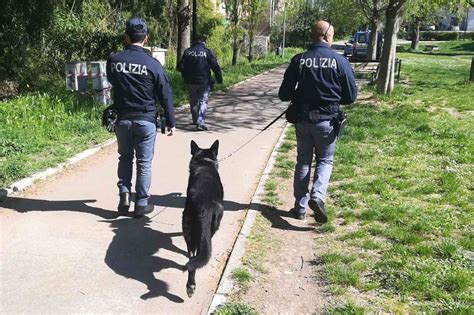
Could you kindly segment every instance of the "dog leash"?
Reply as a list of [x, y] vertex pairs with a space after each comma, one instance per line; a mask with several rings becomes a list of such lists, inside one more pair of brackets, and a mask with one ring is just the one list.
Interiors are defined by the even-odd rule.
[[219, 163], [229, 158], [233, 155], [239, 151], [251, 142], [271, 126], [284, 115], [287, 111], [287, 109], [284, 111], [266, 126], [255, 135], [235, 150], [226, 156], [221, 159], [218, 160]]

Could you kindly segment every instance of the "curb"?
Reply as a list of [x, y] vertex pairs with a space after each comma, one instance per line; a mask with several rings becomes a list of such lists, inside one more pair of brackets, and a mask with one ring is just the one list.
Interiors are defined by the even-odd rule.
[[252, 210], [252, 205], [260, 204], [264, 189], [265, 183], [269, 177], [275, 163], [277, 152], [284, 140], [287, 131], [290, 125], [287, 123], [283, 130], [270, 156], [259, 182], [256, 190], [252, 199], [243, 224], [235, 241], [220, 280], [216, 291], [207, 312], [208, 315], [213, 313], [220, 305], [226, 303], [226, 297], [231, 291], [234, 285], [231, 275], [232, 271], [242, 263], [240, 261], [245, 252], [246, 241], [249, 234], [254, 223], [256, 215], [260, 210], [256, 207]]
[[4, 201], [7, 197], [15, 193], [23, 191], [34, 184], [38, 180], [42, 180], [60, 172], [60, 171], [66, 167], [77, 163], [83, 160], [101, 150], [111, 145], [116, 142], [116, 139], [111, 139], [84, 151], [79, 153], [72, 157], [67, 159], [66, 162], [58, 164], [57, 166], [48, 168], [46, 170], [35, 173], [28, 177], [22, 179], [11, 184], [5, 189], [0, 189], [0, 201]]

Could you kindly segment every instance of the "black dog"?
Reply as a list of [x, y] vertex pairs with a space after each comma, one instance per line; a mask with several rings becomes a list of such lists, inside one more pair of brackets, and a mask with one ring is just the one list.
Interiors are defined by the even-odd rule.
[[187, 191], [187, 196], [182, 221], [183, 234], [186, 242], [189, 256], [190, 259], [183, 269], [189, 272], [186, 286], [188, 297], [192, 296], [196, 288], [195, 277], [196, 269], [203, 267], [209, 262], [212, 249], [211, 238], [218, 229], [223, 215], [223, 188], [218, 171], [218, 165], [217, 156], [219, 143], [217, 139], [209, 149], [202, 149], [193, 141], [191, 141], [191, 151], [192, 157], [190, 163], [190, 173]]

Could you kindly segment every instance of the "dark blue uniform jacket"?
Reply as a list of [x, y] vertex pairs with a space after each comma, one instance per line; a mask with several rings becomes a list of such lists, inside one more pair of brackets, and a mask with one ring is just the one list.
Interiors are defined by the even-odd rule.
[[329, 115], [339, 112], [339, 104], [349, 104], [355, 102], [357, 95], [357, 88], [352, 70], [348, 61], [342, 56], [332, 51], [327, 43], [315, 43], [306, 52], [296, 55], [292, 58], [291, 62], [284, 75], [284, 79], [279, 90], [279, 98], [283, 101], [291, 101], [296, 104], [302, 105], [309, 110], [319, 109], [320, 113]]
[[124, 51], [110, 55], [107, 61], [107, 78], [113, 87], [113, 94], [114, 104], [117, 108], [119, 120], [131, 119], [155, 122], [157, 110], [156, 103], [158, 101], [164, 110], [167, 127], [174, 127], [175, 123], [175, 117], [171, 87], [165, 74], [162, 65], [155, 59], [147, 54], [142, 47], [134, 45], [128, 45]]
[[210, 69], [212, 69], [216, 77], [217, 83], [223, 83], [222, 74], [216, 58], [212, 52], [209, 49], [205, 47], [204, 43], [197, 41], [189, 48], [185, 50], [177, 68], [181, 73], [186, 84], [192, 84], [211, 85], [211, 74]]

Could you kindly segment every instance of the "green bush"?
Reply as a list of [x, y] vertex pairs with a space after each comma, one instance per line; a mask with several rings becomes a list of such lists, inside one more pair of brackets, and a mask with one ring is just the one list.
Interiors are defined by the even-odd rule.
[[445, 41], [454, 40], [458, 40], [459, 38], [459, 32], [437, 31], [424, 31], [420, 32], [420, 40], [426, 40], [424, 41], [430, 40]]
[[474, 41], [474, 31], [469, 31], [471, 32], [462, 32], [461, 34], [461, 38], [464, 39], [470, 40]]

